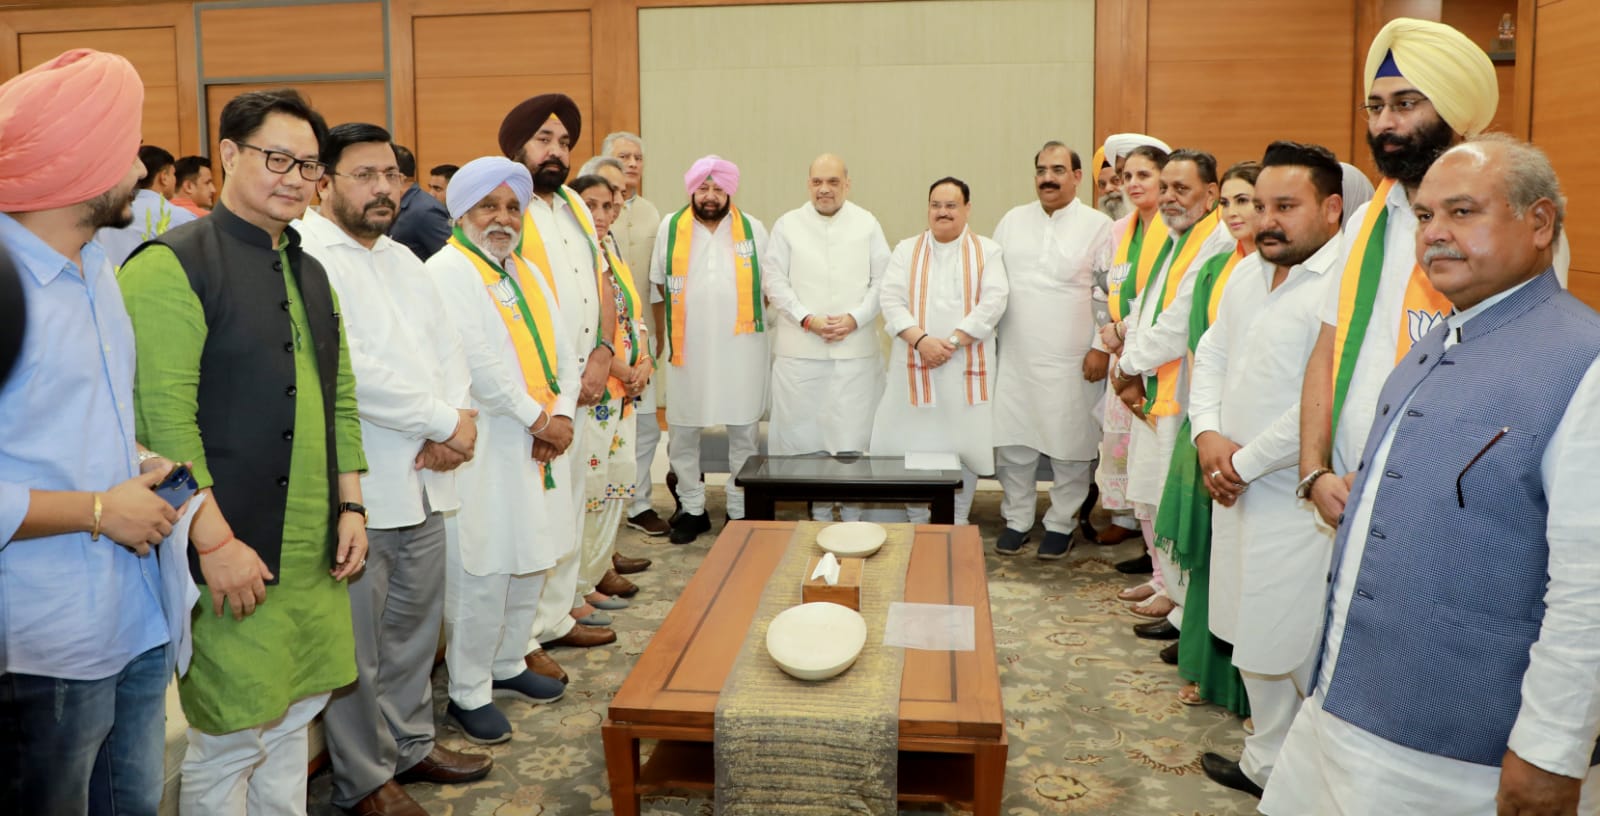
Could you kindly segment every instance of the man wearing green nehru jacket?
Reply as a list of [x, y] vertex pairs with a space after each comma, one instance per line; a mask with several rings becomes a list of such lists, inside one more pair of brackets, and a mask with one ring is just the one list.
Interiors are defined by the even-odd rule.
[[140, 247], [122, 269], [121, 280], [137, 343], [136, 432], [140, 440], [178, 461], [192, 462], [196, 480], [210, 495], [191, 531], [191, 573], [204, 585], [193, 618], [193, 664], [178, 686], [190, 729], [182, 773], [180, 812], [184, 814], [241, 814], [275, 808], [304, 814], [308, 723], [323, 709], [332, 690], [356, 680], [349, 599], [344, 580], [363, 568], [367, 546], [358, 472], [365, 470], [352, 372], [336, 300], [322, 265], [301, 251], [299, 236], [287, 224], [304, 212], [316, 180], [326, 172], [317, 150], [327, 128], [319, 115], [293, 90], [246, 93], [228, 102], [220, 117], [220, 157], [227, 178], [213, 213]]

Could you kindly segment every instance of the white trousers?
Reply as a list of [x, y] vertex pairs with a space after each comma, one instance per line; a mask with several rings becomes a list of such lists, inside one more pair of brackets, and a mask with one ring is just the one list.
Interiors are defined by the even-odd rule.
[[[954, 501], [954, 525], [965, 525], [969, 523], [969, 517], [974, 498], [977, 479], [977, 474], [963, 467], [961, 471], [963, 483], [961, 490], [957, 492]], [[931, 520], [931, 505], [911, 505], [907, 504], [906, 509], [908, 521], [913, 524], [929, 524]]]
[[1317, 651], [1312, 649], [1305, 661], [1288, 674], [1264, 675], [1240, 670], [1250, 706], [1255, 732], [1246, 737], [1240, 762], [1241, 770], [1256, 784], [1265, 788], [1280, 755], [1286, 738], [1304, 699], [1304, 693], [1308, 686]]
[[[701, 442], [704, 428], [695, 426], [669, 425], [668, 451], [671, 467], [678, 480], [677, 491], [684, 511], [693, 515], [705, 514], [705, 487], [701, 470]], [[725, 487], [726, 509], [730, 518], [741, 520], [744, 516], [744, 490], [735, 486], [733, 479], [750, 457], [757, 453], [759, 440], [759, 422], [742, 425], [726, 425], [730, 475]]]
[[[773, 360], [771, 419], [769, 423], [769, 450], [775, 455], [799, 455], [818, 452], [835, 453], [865, 451], [870, 442], [874, 413], [867, 406], [876, 406], [884, 389], [882, 360], [875, 354], [868, 357], [848, 359], [816, 359], [780, 356]], [[839, 508], [842, 521], [855, 521], [861, 518], [862, 507], [859, 503], [819, 503], [812, 504], [812, 520], [833, 521], [835, 508]]]
[[[528, 637], [528, 652], [537, 651], [539, 643], [558, 639], [570, 632], [575, 623], [570, 613], [573, 607], [572, 600], [577, 591], [579, 583], [579, 569], [582, 559], [585, 507], [585, 485], [588, 467], [584, 453], [585, 435], [594, 432], [585, 422], [577, 421], [574, 426], [583, 428], [582, 433], [575, 433], [573, 441], [564, 459], [568, 465], [569, 492], [573, 499], [573, 529], [579, 538], [565, 555], [559, 558], [554, 568], [547, 572]], [[580, 421], [583, 413], [580, 409]]]
[[576, 608], [584, 603], [587, 595], [596, 591], [596, 585], [612, 567], [612, 556], [616, 550], [616, 545], [625, 502], [619, 499], [604, 502], [604, 510], [585, 513], [582, 537], [581, 556], [579, 560], [577, 589], [571, 607]]
[[[545, 580], [546, 572], [517, 575], [498, 574], [478, 577], [461, 568], [458, 547], [449, 546], [447, 552], [444, 619], [447, 639], [446, 660], [449, 676], [448, 695], [460, 708], [472, 710], [492, 702], [492, 680], [513, 678], [526, 669], [527, 639]], [[454, 542], [454, 514], [446, 514], [447, 530]]]
[[[1007, 445], [997, 447], [995, 453], [996, 478], [1003, 488], [1002, 514], [1009, 529], [1025, 533], [1031, 530], [1035, 520], [1037, 500], [1037, 462], [1042, 453], [1026, 446]], [[1050, 458], [1053, 478], [1049, 491], [1050, 506], [1043, 518], [1046, 531], [1071, 535], [1075, 532], [1078, 511], [1087, 496], [1091, 482], [1093, 462]]]
[[280, 718], [261, 726], [215, 735], [189, 728], [187, 732], [188, 744], [181, 771], [179, 814], [187, 816], [305, 816], [307, 809], [308, 730], [310, 722], [323, 710], [331, 694], [324, 692], [294, 701]]
[[652, 382], [642, 395], [646, 398], [635, 406], [637, 419], [635, 442], [638, 479], [634, 496], [630, 499], [625, 512], [628, 518], [652, 509], [652, 468], [661, 434], [654, 398], [656, 384]]

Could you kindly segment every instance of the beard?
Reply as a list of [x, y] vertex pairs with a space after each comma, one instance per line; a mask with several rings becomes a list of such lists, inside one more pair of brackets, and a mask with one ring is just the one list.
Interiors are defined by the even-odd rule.
[[566, 182], [569, 171], [568, 165], [558, 159], [551, 158], [540, 164], [533, 174], [534, 186], [535, 191], [541, 194], [547, 194], [555, 192]]
[[[1432, 124], [1418, 129], [1415, 133], [1408, 137], [1392, 133], [1375, 136], [1369, 133], [1367, 139], [1376, 166], [1382, 174], [1407, 186], [1418, 185], [1435, 160], [1449, 147], [1453, 139], [1453, 130], [1440, 118]], [[1382, 149], [1389, 144], [1401, 148], [1392, 152]]]
[[731, 207], [731, 198], [719, 203], [714, 201], [702, 202], [695, 202], [693, 207], [696, 218], [706, 222], [718, 222], [727, 215]]
[[1128, 202], [1120, 190], [1112, 190], [1100, 196], [1097, 203], [1098, 209], [1115, 221], [1126, 215], [1129, 209]]
[[[393, 222], [399, 207], [387, 196], [380, 196], [362, 206], [358, 206], [348, 199], [340, 196], [333, 199], [331, 209], [334, 221], [354, 237], [370, 240], [384, 234]], [[381, 207], [387, 207], [389, 211], [388, 215], [374, 217], [371, 213]]]
[[82, 222], [83, 226], [93, 229], [106, 227], [117, 229], [129, 227], [133, 222], [133, 216], [131, 205], [138, 192], [137, 188], [126, 190], [113, 188], [87, 202], [89, 209]]
[[512, 253], [520, 235], [517, 229], [496, 225], [492, 225], [479, 229], [463, 221], [461, 225], [463, 231], [473, 245], [502, 264]]
[[1167, 207], [1161, 207], [1160, 215], [1170, 232], [1175, 234], [1184, 232], [1191, 228], [1204, 215], [1204, 211], [1191, 213], [1188, 209], [1182, 209], [1170, 214]]
[[[1333, 235], [1319, 236], [1312, 236], [1303, 241], [1290, 243], [1285, 233], [1279, 230], [1267, 230], [1255, 233], [1255, 239], [1258, 250], [1264, 259], [1272, 264], [1283, 267], [1292, 267], [1302, 264], [1315, 254], [1331, 239]], [[1266, 238], [1278, 242], [1269, 247], [1261, 245]]]

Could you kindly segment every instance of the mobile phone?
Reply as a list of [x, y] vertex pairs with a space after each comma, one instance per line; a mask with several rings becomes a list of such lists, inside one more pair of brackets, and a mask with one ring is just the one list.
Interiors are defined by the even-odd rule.
[[198, 486], [189, 467], [182, 464], [176, 464], [162, 482], [153, 488], [155, 492], [175, 508], [181, 508], [185, 502], [197, 492]]

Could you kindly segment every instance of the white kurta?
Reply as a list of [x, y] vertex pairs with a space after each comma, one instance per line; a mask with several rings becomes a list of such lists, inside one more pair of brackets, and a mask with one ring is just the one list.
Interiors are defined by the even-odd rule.
[[1336, 238], [1289, 272], [1283, 283], [1271, 289], [1274, 268], [1256, 253], [1238, 262], [1222, 295], [1217, 318], [1195, 349], [1190, 415], [1194, 437], [1211, 430], [1243, 446], [1233, 454], [1233, 466], [1250, 486], [1232, 509], [1214, 503], [1210, 590], [1210, 630], [1234, 645], [1233, 663], [1243, 670], [1264, 675], [1285, 675], [1303, 662], [1316, 645], [1332, 539], [1315, 521], [1313, 508], [1297, 500], [1300, 381], [1320, 331], [1318, 312], [1338, 251]]
[[[1600, 473], [1592, 465], [1600, 449], [1600, 364], [1598, 360], [1583, 377], [1547, 446], [1539, 473], [1548, 499], [1549, 585], [1544, 596], [1548, 608], [1522, 680], [1522, 706], [1507, 745], [1525, 760], [1548, 771], [1584, 780], [1579, 816], [1600, 815], [1600, 766], [1588, 766], [1600, 720], [1600, 651], [1595, 650], [1594, 621], [1600, 620], [1600, 548], [1595, 548], [1593, 531], [1600, 528], [1600, 507], [1593, 499], [1600, 490]], [[1322, 711], [1325, 690], [1332, 681], [1369, 531], [1373, 504], [1383, 480], [1368, 480], [1358, 501], [1332, 595], [1317, 690], [1303, 705], [1286, 741], [1279, 764], [1262, 800], [1261, 812], [1274, 815], [1400, 813], [1424, 816], [1492, 816], [1501, 769], [1421, 752], [1386, 740]], [[1398, 422], [1391, 422], [1367, 467], [1380, 471], [1386, 466]], [[1456, 329], [1512, 292], [1513, 288], [1446, 320]], [[1446, 349], [1455, 343], [1453, 330], [1446, 338]], [[1403, 417], [1410, 398], [1394, 412]], [[1449, 565], [1437, 565], [1445, 576]]]
[[[918, 324], [910, 309], [909, 288], [912, 255], [919, 235], [900, 241], [893, 253], [882, 286], [881, 303], [886, 330], [894, 339], [885, 392], [876, 412], [870, 451], [875, 455], [903, 455], [910, 452], [957, 452], [967, 470], [984, 475], [993, 473], [992, 400], [970, 405], [966, 397], [965, 350], [958, 349], [948, 362], [932, 371], [933, 404], [911, 405], [907, 362], [910, 346], [896, 335]], [[977, 238], [984, 258], [984, 276], [972, 313], [964, 315], [962, 253], [966, 233], [948, 244], [929, 239], [930, 259], [924, 328], [934, 338], [947, 338], [958, 328], [982, 344], [989, 362], [991, 395], [993, 391], [994, 356], [991, 339], [1007, 304], [1009, 289], [1000, 246], [989, 238]]]
[[[543, 409], [528, 393], [512, 339], [476, 268], [462, 251], [447, 245], [425, 263], [440, 293], [445, 314], [459, 333], [471, 373], [471, 406], [479, 411], [476, 456], [455, 471], [462, 499], [459, 517], [461, 567], [472, 575], [522, 575], [547, 569], [576, 546], [576, 518], [571, 491], [583, 489], [572, 481], [566, 455], [552, 463], [557, 487], [546, 491], [538, 462], [532, 459], [529, 428], [542, 423]], [[560, 390], [552, 413], [570, 418], [576, 414], [575, 402], [579, 389], [579, 367], [559, 311], [551, 313], [557, 339], [555, 352]], [[533, 276], [549, 302], [556, 298], [536, 271]]]
[[[565, 328], [569, 334], [579, 366], [583, 366], [600, 339], [597, 335], [601, 310], [594, 245], [563, 197], [555, 194], [549, 204], [536, 195], [529, 200], [527, 213], [538, 232], [551, 265], [551, 272]], [[530, 240], [524, 236], [524, 247]]]
[[[1220, 223], [1206, 239], [1182, 275], [1174, 300], [1157, 315], [1155, 311], [1177, 253], [1171, 252], [1132, 305], [1123, 349], [1117, 363], [1125, 375], [1149, 376], [1171, 360], [1181, 360], [1175, 397], [1182, 406], [1188, 402], [1188, 349], [1189, 320], [1195, 277], [1208, 259], [1217, 254], [1234, 250], [1237, 242]], [[1136, 417], [1132, 423], [1128, 457], [1128, 501], [1158, 507], [1170, 466], [1171, 457], [1183, 416], [1181, 409], [1178, 414], [1156, 418], [1154, 429]], [[1146, 245], [1141, 252], [1160, 252], [1160, 245]]]
[[[771, 315], [766, 315], [769, 331], [735, 335], [739, 297], [731, 216], [722, 218], [713, 231], [697, 220], [693, 221], [688, 270], [675, 270], [671, 281], [666, 277], [667, 251], [672, 215], [667, 215], [658, 230], [651, 264], [650, 281], [667, 292], [685, 290], [683, 365], [672, 365], [666, 354], [668, 327], [661, 327], [659, 368], [667, 369], [667, 420], [670, 425], [701, 427], [757, 423], [764, 412], [770, 368], [769, 338]], [[756, 258], [765, 257], [767, 233], [762, 222], [746, 214], [751, 224]]]
[[995, 229], [994, 239], [1003, 249], [1008, 280], [1022, 296], [1010, 301], [998, 328], [1000, 337], [994, 405], [994, 445], [1021, 445], [1058, 460], [1093, 460], [1102, 434], [1094, 415], [1095, 402], [1105, 394], [1105, 384], [1087, 382], [1081, 368], [1096, 333], [1093, 311], [1094, 265], [1112, 243], [1112, 221], [1102, 213], [1075, 200], [1048, 216], [1037, 201], [1010, 210]]

